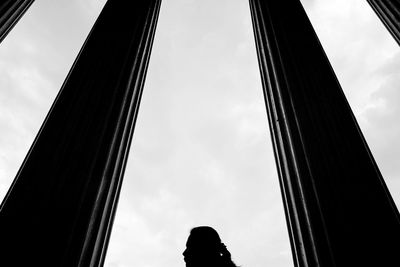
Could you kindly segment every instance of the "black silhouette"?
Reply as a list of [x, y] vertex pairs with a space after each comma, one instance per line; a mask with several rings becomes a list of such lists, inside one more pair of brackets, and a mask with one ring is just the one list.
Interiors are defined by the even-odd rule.
[[224, 244], [222, 243], [220, 238], [216, 230], [211, 227], [207, 226], [200, 226], [192, 229], [188, 238], [185, 251], [183, 252], [184, 260], [187, 267], [237, 267], [231, 259], [231, 255]]

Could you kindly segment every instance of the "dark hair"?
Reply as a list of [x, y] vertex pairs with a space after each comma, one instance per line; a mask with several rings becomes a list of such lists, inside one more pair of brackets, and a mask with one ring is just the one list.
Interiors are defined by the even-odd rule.
[[189, 237], [187, 243], [187, 247], [183, 254], [185, 258], [186, 266], [194, 266], [201, 265], [200, 261], [206, 261], [213, 266], [218, 267], [237, 267], [231, 259], [231, 255], [226, 246], [222, 243], [220, 238], [216, 230], [211, 227], [207, 226], [201, 226], [191, 229]]

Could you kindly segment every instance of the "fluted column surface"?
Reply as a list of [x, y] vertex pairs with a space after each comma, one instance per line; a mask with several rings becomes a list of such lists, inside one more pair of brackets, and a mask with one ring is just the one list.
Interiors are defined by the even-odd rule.
[[9, 32], [19, 20], [33, 2], [35, 0], [4, 0], [0, 5], [0, 43], [4, 39]]
[[400, 43], [400, 0], [367, 0], [368, 2], [389, 31], [397, 42], [399, 45]]
[[295, 266], [394, 266], [400, 264], [398, 253], [400, 249], [400, 220], [399, 214], [353, 114], [339, 83], [299, 0], [282, 0], [276, 1], [250, 0], [250, 4], [261, 75], [278, 171]]
[[1, 206], [0, 215], [0, 266], [102, 266], [112, 225], [141, 96], [149, 59], [161, 1], [157, 0], [142, 0], [130, 1], [108, 0], [83, 46], [14, 181]]

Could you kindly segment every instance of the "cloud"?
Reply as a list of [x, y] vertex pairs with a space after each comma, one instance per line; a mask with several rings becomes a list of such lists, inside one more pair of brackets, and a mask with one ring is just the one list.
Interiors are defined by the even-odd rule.
[[397, 152], [400, 148], [400, 143], [397, 138], [400, 126], [397, 122], [399, 97], [397, 88], [399, 83], [398, 69], [400, 60], [397, 44], [383, 25], [366, 1], [353, 1], [340, 0], [336, 1], [316, 1], [312, 7], [305, 8], [340, 82], [359, 124], [392, 194], [398, 206], [400, 206], [400, 170], [397, 163], [400, 159]]
[[55, 94], [52, 81], [36, 66], [35, 62], [38, 52], [36, 44], [28, 41], [24, 38], [11, 38], [4, 42], [0, 54], [1, 59], [0, 68], [1, 74], [0, 81], [1, 91], [0, 104], [3, 110], [0, 114], [0, 125], [1, 129], [0, 136], [0, 164], [1, 168], [0, 177], [0, 198], [3, 198], [26, 154], [45, 116]]
[[364, 119], [364, 130], [366, 137], [369, 142], [378, 164], [387, 183], [398, 206], [400, 206], [400, 169], [397, 164], [400, 160], [400, 156], [398, 152], [400, 147], [400, 124], [396, 122], [400, 116], [400, 110], [399, 106], [400, 98], [399, 86], [400, 82], [400, 74], [398, 73], [400, 58], [400, 53], [396, 53], [390, 60], [378, 68], [373, 74], [380, 77], [383, 81], [379, 87], [374, 93], [370, 95], [370, 105], [366, 107], [364, 111], [361, 115]]
[[[251, 24], [250, 13], [247, 1], [216, 1], [172, 0], [163, 2], [142, 101], [105, 266], [115, 267], [130, 266], [183, 266], [182, 253], [190, 227], [203, 224], [215, 226], [238, 264], [244, 266], [292, 266], [290, 250], [275, 165], [273, 158]], [[88, 32], [104, 2], [77, 0], [71, 3], [52, 3], [36, 2], [2, 44], [0, 51], [0, 69], [4, 75], [0, 77], [2, 112], [0, 116], [0, 145], [2, 153], [0, 159], [0, 196], [4, 195], [46, 114]], [[399, 127], [394, 123], [399, 115], [398, 70], [399, 59], [398, 48], [366, 3], [354, 1], [307, 1], [303, 2], [383, 173], [398, 199], [400, 188], [397, 152], [399, 148]]]
[[95, 18], [82, 17], [73, 9], [73, 5], [62, 2], [58, 3], [36, 1], [28, 10], [1, 44], [0, 55], [0, 70], [2, 74], [0, 78], [1, 95], [0, 100], [2, 111], [0, 117], [1, 132], [0, 137], [1, 154], [0, 159], [0, 198], [3, 198], [36, 135], [70, 68]]
[[[192, 2], [172, 1], [163, 3], [142, 101], [120, 200], [144, 220], [152, 235], [156, 238], [158, 231], [165, 231], [169, 243], [162, 244], [169, 253], [161, 257], [172, 261], [163, 264], [160, 256], [160, 265], [183, 265], [181, 254], [190, 228], [199, 225], [212, 225], [218, 229], [223, 239], [231, 249], [235, 260], [241, 265], [262, 266], [276, 262], [281, 266], [290, 266], [292, 257], [286, 253], [289, 249], [286, 228], [270, 141], [267, 118], [258, 68], [248, 3], [227, 1], [212, 1]], [[119, 208], [115, 222], [117, 235], [130, 239], [131, 232], [118, 226], [124, 223], [119, 217], [124, 211]], [[109, 255], [119, 251], [125, 239], [114, 238], [110, 244]], [[267, 255], [254, 257], [254, 251], [262, 251], [268, 243], [272, 252]], [[120, 256], [120, 264], [129, 265], [124, 258], [130, 256]], [[249, 249], [245, 250], [242, 244], [249, 244]]]
[[77, 11], [82, 13], [82, 17], [90, 20], [90, 18], [96, 18], [104, 6], [106, 2], [106, 0], [76, 0], [72, 1], [72, 6], [69, 2], [69, 6], [71, 6]]
[[301, 0], [301, 4], [302, 3], [304, 7], [309, 8], [313, 8], [311, 7], [315, 4], [315, 0]]

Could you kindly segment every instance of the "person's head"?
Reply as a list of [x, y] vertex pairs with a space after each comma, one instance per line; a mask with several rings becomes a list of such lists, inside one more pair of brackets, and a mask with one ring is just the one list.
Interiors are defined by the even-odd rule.
[[212, 228], [208, 226], [200, 226], [192, 229], [188, 238], [185, 251], [183, 253], [184, 258], [187, 267], [208, 266], [212, 267], [227, 266], [235, 266], [230, 258], [230, 254], [226, 247], [222, 242], [217, 232]]

